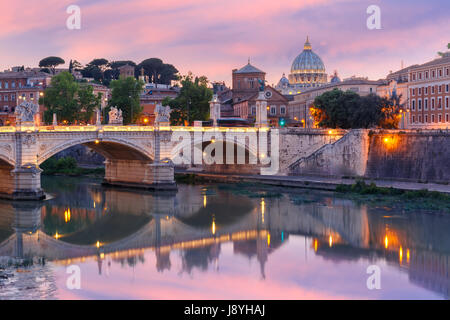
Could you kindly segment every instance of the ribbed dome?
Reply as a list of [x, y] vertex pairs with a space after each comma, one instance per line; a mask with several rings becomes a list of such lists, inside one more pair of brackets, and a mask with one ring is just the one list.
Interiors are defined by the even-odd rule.
[[286, 77], [284, 73], [283, 74], [283, 75], [281, 79], [279, 80], [278, 85], [279, 87], [280, 85], [280, 87], [284, 85], [288, 86], [289, 85], [289, 81]]
[[325, 67], [320, 57], [312, 51], [311, 46], [308, 38], [304, 46], [304, 50], [297, 56], [292, 65], [291, 69], [291, 73], [325, 73]]

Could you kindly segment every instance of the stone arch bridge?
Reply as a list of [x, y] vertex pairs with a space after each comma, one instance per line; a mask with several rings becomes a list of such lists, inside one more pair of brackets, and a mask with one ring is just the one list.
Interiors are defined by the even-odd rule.
[[[270, 169], [271, 155], [278, 159], [278, 150], [271, 150], [269, 132], [275, 130], [278, 138], [278, 130], [263, 128], [183, 127], [164, 127], [108, 125], [86, 126], [39, 126], [0, 127], [0, 197], [15, 200], [39, 200], [45, 197], [40, 180], [41, 171], [39, 167], [43, 162], [59, 152], [76, 145], [88, 146], [105, 157], [105, 183], [112, 185], [130, 186], [154, 189], [176, 189], [174, 178], [174, 165], [190, 166], [194, 164], [203, 165], [207, 162], [204, 151], [210, 144], [223, 146], [212, 150], [209, 160], [214, 163], [221, 155], [223, 164], [232, 164], [237, 159], [234, 153], [244, 155], [244, 159], [254, 170], [264, 167]], [[226, 145], [232, 145], [231, 149]], [[225, 152], [217, 152], [221, 149]]]

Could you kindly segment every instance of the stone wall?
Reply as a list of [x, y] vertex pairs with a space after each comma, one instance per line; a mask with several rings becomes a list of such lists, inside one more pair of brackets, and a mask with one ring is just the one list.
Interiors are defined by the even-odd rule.
[[348, 131], [342, 130], [324, 130], [296, 128], [288, 128], [280, 130], [280, 147], [279, 151], [280, 155], [280, 173], [285, 174], [290, 172], [289, 167], [301, 159], [309, 156], [324, 146], [335, 142], [342, 138]]
[[[319, 149], [289, 165], [286, 171], [289, 175], [311, 175], [336, 177], [349, 176], [363, 176], [368, 178], [425, 182], [450, 182], [450, 132], [446, 131], [384, 130], [364, 130], [352, 130], [341, 138], [331, 143], [324, 144]], [[302, 145], [300, 141], [306, 137], [298, 138], [298, 145]]]
[[309, 155], [301, 158], [289, 166], [289, 173], [292, 175], [309, 175], [332, 176], [362, 176], [365, 174], [369, 144], [368, 130], [352, 130], [339, 139], [331, 143], [325, 144], [316, 151]]
[[368, 160], [366, 173], [366, 177], [384, 179], [404, 179], [425, 182], [450, 182], [450, 132], [446, 131], [388, 131], [376, 131], [371, 135]]

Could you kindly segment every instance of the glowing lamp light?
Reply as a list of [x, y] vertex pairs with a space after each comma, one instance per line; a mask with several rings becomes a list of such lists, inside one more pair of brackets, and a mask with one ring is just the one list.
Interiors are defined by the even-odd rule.
[[148, 121], [148, 118], [144, 118], [144, 123], [148, 123], [149, 119]]
[[329, 247], [332, 247], [333, 243], [333, 239], [331, 234], [329, 237]]
[[328, 134], [332, 135], [330, 134], [333, 134], [333, 132], [334, 131], [330, 130], [329, 129]]
[[100, 142], [97, 138], [95, 141], [95, 144], [99, 144]]
[[271, 237], [269, 232], [267, 235], [267, 244], [270, 248]]
[[99, 248], [100, 247], [100, 243], [98, 240], [96, 243], [96, 247]]
[[212, 228], [211, 231], [212, 229], [212, 234], [215, 235], [216, 231], [216, 225], [214, 220], [213, 220], [212, 224]]
[[388, 236], [386, 235], [384, 239], [384, 243], [385, 249], [387, 249], [389, 244]]
[[318, 248], [318, 242], [316, 238], [314, 241], [314, 251], [317, 252]]
[[400, 247], [399, 252], [399, 262], [402, 263], [403, 259], [403, 252], [402, 247]]
[[60, 234], [59, 236], [58, 232], [56, 232], [54, 237], [56, 237], [54, 238], [58, 240], [60, 238]]

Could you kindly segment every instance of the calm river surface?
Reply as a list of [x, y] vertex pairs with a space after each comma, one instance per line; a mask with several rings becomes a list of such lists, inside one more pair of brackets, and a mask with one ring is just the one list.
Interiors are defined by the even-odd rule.
[[[447, 299], [449, 294], [450, 219], [447, 215], [397, 212], [388, 208], [377, 208], [337, 197], [332, 193], [290, 189], [279, 190], [228, 185], [180, 185], [177, 193], [155, 193], [102, 187], [99, 180], [85, 178], [43, 177], [43, 188], [53, 198], [40, 203], [22, 203], [0, 202], [0, 257], [35, 258], [31, 267], [8, 267], [0, 272], [8, 276], [0, 278], [0, 299]], [[379, 269], [380, 289], [369, 290], [367, 282], [373, 285]], [[80, 289], [73, 288], [79, 270]]]

